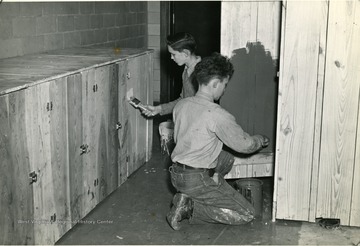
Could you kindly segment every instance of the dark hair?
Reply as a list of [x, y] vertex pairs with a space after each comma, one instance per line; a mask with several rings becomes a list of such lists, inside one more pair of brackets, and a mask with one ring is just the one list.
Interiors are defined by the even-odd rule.
[[228, 58], [218, 53], [213, 53], [212, 55], [204, 58], [196, 65], [192, 75], [193, 82], [197, 82], [200, 86], [202, 84], [207, 85], [211, 79], [216, 78], [222, 80], [228, 77], [231, 78], [233, 74], [234, 70], [232, 64]]
[[196, 42], [194, 38], [191, 34], [184, 32], [180, 32], [173, 35], [169, 35], [167, 38], [167, 45], [168, 45], [173, 49], [177, 51], [181, 52], [185, 49], [189, 50], [191, 53], [195, 53], [196, 47]]

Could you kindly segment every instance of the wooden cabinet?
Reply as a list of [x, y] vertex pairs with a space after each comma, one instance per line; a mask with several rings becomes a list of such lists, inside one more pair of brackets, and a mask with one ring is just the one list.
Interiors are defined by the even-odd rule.
[[[70, 55], [69, 62], [74, 66], [76, 59], [95, 61], [104, 60], [101, 64], [96, 63], [89, 67], [69, 67], [71, 72], [30, 84], [25, 82], [21, 88], [12, 88], [7, 85], [0, 98], [0, 125], [1, 191], [0, 244], [53, 244], [75, 224], [85, 216], [100, 202], [124, 182], [131, 173], [144, 164], [151, 152], [151, 146], [146, 144], [152, 141], [152, 135], [148, 135], [146, 128], [152, 126], [152, 122], [141, 116], [137, 110], [131, 107], [127, 101], [128, 88], [132, 88], [134, 95], [146, 103], [152, 103], [147, 91], [152, 81], [152, 70], [145, 66], [151, 66], [151, 51], [141, 52], [115, 58], [113, 54], [105, 59], [104, 50], [77, 49], [83, 56], [79, 58]], [[44, 57], [46, 64], [50, 60], [57, 61], [57, 55], [52, 54]], [[2, 80], [8, 81], [9, 77], [0, 75], [0, 89]], [[68, 62], [62, 54], [59, 59]], [[6, 59], [0, 61], [4, 65], [8, 64]], [[36, 62], [41, 65], [40, 57]], [[96, 57], [100, 52], [100, 58]], [[19, 61], [24, 61], [19, 57]]]

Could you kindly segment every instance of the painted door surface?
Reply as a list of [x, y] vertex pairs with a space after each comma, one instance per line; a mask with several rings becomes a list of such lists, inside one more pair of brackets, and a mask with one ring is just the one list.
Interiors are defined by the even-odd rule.
[[276, 2], [250, 1], [242, 2], [222, 2], [221, 31], [221, 53], [230, 57], [235, 70], [233, 76], [227, 86], [226, 92], [220, 100], [220, 105], [232, 114], [245, 131], [251, 134], [262, 134], [268, 136], [270, 139], [269, 147], [261, 151], [273, 153], [275, 146], [276, 113], [277, 91], [277, 81], [276, 74], [278, 70], [280, 32], [281, 2]]
[[31, 244], [35, 244], [34, 237], [34, 225], [32, 222], [34, 218], [34, 208], [33, 187], [30, 183], [29, 179], [29, 175], [32, 169], [30, 168], [29, 151], [27, 143], [30, 136], [26, 133], [25, 116], [25, 91], [20, 91], [11, 94], [0, 96], [0, 169], [2, 170], [0, 180], [1, 191], [0, 202], [0, 244], [4, 245], [9, 244], [16, 244], [20, 245]]

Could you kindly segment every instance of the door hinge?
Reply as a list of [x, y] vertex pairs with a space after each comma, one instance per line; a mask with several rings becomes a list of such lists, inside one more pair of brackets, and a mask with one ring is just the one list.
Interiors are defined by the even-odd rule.
[[48, 102], [46, 106], [47, 111], [51, 111], [53, 109], [53, 105], [52, 101], [50, 102]]
[[29, 174], [30, 184], [29, 182], [30, 185], [36, 182], [37, 182], [37, 173], [36, 175], [35, 171], [34, 171], [30, 173]]

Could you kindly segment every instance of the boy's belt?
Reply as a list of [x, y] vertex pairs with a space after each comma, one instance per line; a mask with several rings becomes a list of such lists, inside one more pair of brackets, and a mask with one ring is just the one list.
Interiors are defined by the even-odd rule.
[[184, 164], [178, 163], [180, 162], [175, 162], [174, 164], [183, 169], [196, 170], [209, 170], [205, 168], [200, 168], [192, 167]]
[[178, 162], [174, 162], [176, 163], [172, 163], [175, 165], [185, 170], [185, 169], [188, 170], [197, 170], [204, 171], [208, 172], [209, 176], [212, 177], [215, 171], [214, 168], [209, 169], [207, 168], [199, 168], [193, 167], [183, 164], [182, 164]]

